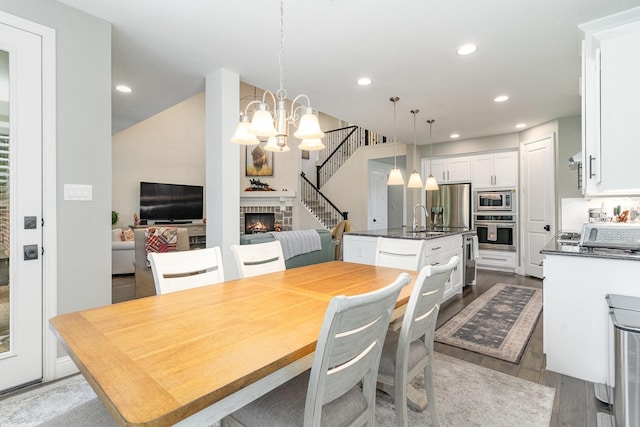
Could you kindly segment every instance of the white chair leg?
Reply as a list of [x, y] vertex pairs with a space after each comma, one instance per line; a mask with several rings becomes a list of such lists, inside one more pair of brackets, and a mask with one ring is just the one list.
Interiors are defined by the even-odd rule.
[[438, 419], [433, 382], [432, 364], [433, 358], [430, 356], [429, 364], [425, 368], [424, 372], [425, 382], [425, 386], [429, 409], [431, 415], [432, 423], [434, 427], [439, 427], [439, 419]]

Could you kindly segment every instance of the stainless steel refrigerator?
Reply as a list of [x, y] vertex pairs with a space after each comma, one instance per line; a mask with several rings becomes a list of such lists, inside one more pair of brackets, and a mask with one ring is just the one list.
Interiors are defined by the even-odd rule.
[[432, 191], [426, 191], [426, 207], [430, 217], [429, 226], [458, 227], [471, 228], [471, 183], [463, 183], [461, 184], [440, 184], [438, 190]]

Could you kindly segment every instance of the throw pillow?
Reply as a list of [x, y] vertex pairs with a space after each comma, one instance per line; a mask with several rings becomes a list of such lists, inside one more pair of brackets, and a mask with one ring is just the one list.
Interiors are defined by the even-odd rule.
[[134, 231], [129, 228], [127, 229], [122, 231], [122, 240], [125, 241], [133, 241], [134, 239]]

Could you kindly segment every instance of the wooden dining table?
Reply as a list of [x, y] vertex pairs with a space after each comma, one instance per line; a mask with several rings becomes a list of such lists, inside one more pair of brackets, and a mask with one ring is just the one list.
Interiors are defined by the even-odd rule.
[[[49, 320], [52, 331], [117, 423], [128, 426], [209, 425], [310, 368], [328, 301], [336, 295], [355, 295], [375, 290], [392, 283], [403, 270], [335, 261], [247, 278], [60, 315]], [[396, 306], [397, 318], [408, 301], [417, 272], [408, 272], [413, 280], [401, 292]]]

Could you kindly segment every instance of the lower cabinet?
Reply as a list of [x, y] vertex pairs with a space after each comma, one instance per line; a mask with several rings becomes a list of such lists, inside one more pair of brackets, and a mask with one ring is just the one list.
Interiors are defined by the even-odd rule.
[[347, 262], [360, 263], [362, 264], [375, 265], [377, 244], [377, 237], [360, 236], [344, 234], [343, 237], [343, 260]]
[[[463, 268], [462, 261], [463, 255], [461, 235], [454, 235], [427, 240], [425, 245], [424, 256], [421, 266], [430, 265], [439, 265], [446, 264], [452, 256], [457, 255], [461, 258], [461, 262], [455, 269], [445, 287], [443, 302], [454, 295], [462, 292], [463, 282]], [[353, 235], [343, 234], [344, 244], [344, 261], [364, 264], [375, 265], [377, 242], [377, 237]]]
[[476, 264], [477, 268], [490, 270], [505, 271], [511, 272], [515, 271], [517, 264], [517, 252], [494, 250], [479, 250], [479, 259], [476, 259]]

